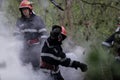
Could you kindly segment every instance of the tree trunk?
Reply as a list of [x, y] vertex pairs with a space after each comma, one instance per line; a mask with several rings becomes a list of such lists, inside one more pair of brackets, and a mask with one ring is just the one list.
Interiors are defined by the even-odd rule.
[[66, 24], [67, 26], [68, 24], [69, 29], [72, 30], [73, 28], [72, 13], [72, 10], [71, 9], [73, 0], [66, 0], [65, 3], [65, 10], [66, 8], [65, 12]]

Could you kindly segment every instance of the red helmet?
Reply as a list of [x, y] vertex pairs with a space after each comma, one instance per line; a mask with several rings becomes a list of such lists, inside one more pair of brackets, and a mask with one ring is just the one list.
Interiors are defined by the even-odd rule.
[[31, 11], [33, 9], [32, 4], [33, 3], [27, 0], [24, 0], [20, 3], [19, 8], [20, 9], [25, 8], [29, 8]]
[[61, 27], [62, 29], [61, 34], [64, 34], [62, 35], [67, 36], [67, 34], [66, 30], [62, 25]]

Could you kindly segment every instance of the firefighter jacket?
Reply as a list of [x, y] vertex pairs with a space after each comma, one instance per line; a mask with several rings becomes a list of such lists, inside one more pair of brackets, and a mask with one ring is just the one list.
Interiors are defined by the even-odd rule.
[[[49, 37], [45, 42], [43, 48], [42, 47], [41, 59], [43, 63], [42, 65], [43, 69], [44, 67], [49, 69], [49, 66], [50, 65], [54, 65], [56, 68], [59, 64], [60, 65], [67, 67], [70, 67], [71, 66], [73, 61], [69, 58], [68, 59], [62, 49], [61, 45], [62, 43], [56, 40], [51, 39], [51, 37]], [[50, 64], [48, 65], [46, 64]], [[51, 66], [50, 67], [51, 69]]]
[[47, 37], [47, 34], [44, 22], [43, 21], [40, 17], [35, 15], [36, 14], [32, 14], [30, 18], [26, 18], [24, 17], [19, 18], [16, 24], [16, 31], [14, 32], [21, 34], [23, 39], [27, 41], [29, 40], [38, 39], [42, 39]]

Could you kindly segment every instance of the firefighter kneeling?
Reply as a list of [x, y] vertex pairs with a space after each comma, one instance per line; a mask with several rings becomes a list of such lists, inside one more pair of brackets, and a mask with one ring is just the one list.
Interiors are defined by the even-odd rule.
[[62, 49], [61, 44], [62, 46], [62, 41], [67, 37], [66, 35], [66, 31], [64, 27], [62, 26], [57, 25], [53, 25], [52, 28], [51, 33], [50, 31], [50, 35], [45, 42], [42, 49], [41, 58], [41, 64], [40, 62], [41, 66], [40, 64], [41, 68], [42, 68], [46, 69], [51, 70], [51, 74], [55, 80], [64, 80], [64, 79], [61, 74], [59, 69], [59, 65], [61, 65], [67, 67], [71, 67], [76, 68], [74, 69], [80, 68], [82, 72], [88, 71], [87, 70], [87, 65], [83, 63], [77, 62], [79, 61], [74, 61], [69, 58], [68, 59]]

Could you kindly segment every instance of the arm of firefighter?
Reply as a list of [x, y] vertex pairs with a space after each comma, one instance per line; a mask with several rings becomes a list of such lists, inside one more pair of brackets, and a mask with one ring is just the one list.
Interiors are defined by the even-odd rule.
[[13, 35], [14, 36], [18, 39], [21, 40], [23, 39], [22, 35], [22, 31], [21, 33], [19, 26], [19, 21], [16, 22], [16, 27], [14, 28]]
[[76, 68], [74, 69], [80, 68], [82, 72], [88, 71], [87, 70], [87, 65], [83, 63], [78, 62], [80, 61], [71, 60], [71, 59], [66, 57], [65, 53], [61, 53], [65, 55], [63, 57], [62, 55], [61, 62], [60, 64], [63, 66], [67, 67], [71, 67]]
[[47, 30], [44, 28], [40, 29], [39, 28], [40, 37], [39, 38], [41, 46], [43, 46], [44, 43], [47, 38]]
[[80, 68], [82, 72], [86, 72], [87, 70], [88, 69], [86, 64], [84, 63], [82, 63], [78, 61], [72, 61], [70, 68], [71, 67], [76, 68], [74, 69]]
[[17, 39], [19, 40], [23, 40], [23, 38], [22, 33], [18, 30], [17, 29], [13, 32], [13, 36]]
[[16, 25], [14, 29], [13, 35], [15, 36], [21, 34], [19, 27], [20, 23], [20, 22], [21, 21], [17, 20]]
[[116, 33], [119, 33], [120, 31], [120, 27], [117, 27], [117, 28], [114, 33], [103, 42], [102, 43], [103, 46], [110, 47], [113, 45], [115, 38]]
[[46, 39], [47, 37], [47, 30], [43, 20], [42, 21], [41, 17], [38, 17], [37, 22], [39, 22], [38, 25], [39, 25], [38, 28], [38, 32], [40, 33], [40, 37], [41, 39], [44, 38]]
[[111, 47], [114, 41], [114, 39], [116, 32], [114, 33], [103, 42], [102, 41], [102, 45], [107, 47]]
[[41, 17], [38, 17], [37, 22], [40, 22], [38, 23], [39, 27], [38, 25], [39, 38], [41, 45], [43, 46], [44, 41], [47, 39], [48, 35], [46, 27], [43, 20], [42, 21]]

